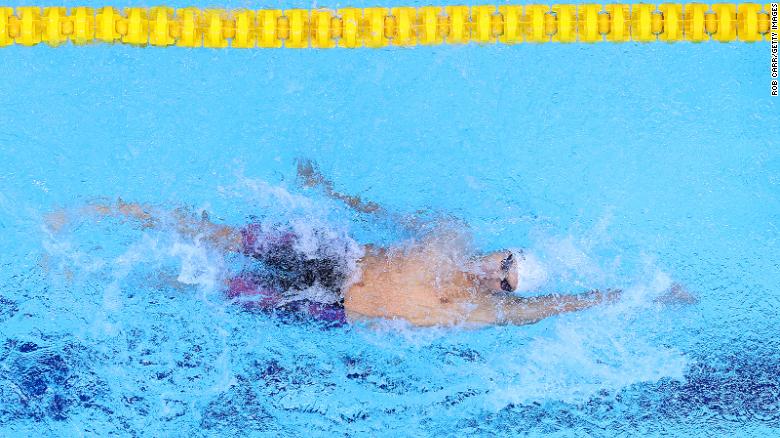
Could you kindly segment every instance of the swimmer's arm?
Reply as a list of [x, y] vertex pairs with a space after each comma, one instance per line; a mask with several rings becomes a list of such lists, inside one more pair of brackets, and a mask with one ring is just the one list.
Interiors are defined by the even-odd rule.
[[442, 230], [458, 221], [453, 218], [443, 218], [425, 219], [421, 216], [429, 212], [420, 209], [411, 215], [401, 215], [390, 212], [375, 202], [363, 200], [358, 196], [344, 194], [335, 190], [333, 182], [325, 178], [312, 160], [300, 159], [297, 164], [298, 182], [302, 187], [321, 187], [325, 195], [333, 199], [338, 200], [357, 212], [387, 217], [405, 229], [414, 232], [418, 231], [424, 228]]
[[[232, 226], [215, 224], [208, 219], [208, 215], [204, 213], [199, 217], [182, 208], [176, 209], [170, 212], [160, 211], [154, 207], [138, 203], [127, 203], [119, 199], [115, 204], [105, 203], [94, 203], [81, 207], [77, 212], [80, 217], [119, 217], [134, 220], [140, 223], [142, 228], [156, 228], [160, 226], [164, 216], [168, 216], [175, 222], [176, 230], [185, 235], [193, 237], [199, 234], [213, 245], [225, 251], [239, 251], [241, 247], [241, 235], [238, 229]], [[69, 213], [65, 210], [58, 210], [46, 216], [46, 223], [52, 231], [59, 232], [70, 220]]]
[[314, 163], [312, 161], [302, 159], [297, 162], [297, 171], [300, 184], [305, 187], [321, 187], [326, 196], [340, 201], [354, 210], [364, 213], [376, 213], [384, 211], [382, 207], [375, 203], [370, 201], [364, 201], [358, 196], [349, 195], [341, 193], [335, 190], [333, 182], [325, 178]]
[[621, 290], [608, 290], [604, 292], [595, 290], [589, 292], [573, 295], [550, 295], [534, 297], [518, 297], [510, 295], [500, 296], [484, 296], [478, 304], [477, 311], [471, 319], [475, 322], [490, 323], [504, 325], [510, 324], [517, 325], [533, 324], [549, 317], [565, 313], [585, 310], [603, 303], [613, 303], [619, 300], [622, 294]]
[[162, 217], [167, 214], [175, 223], [178, 232], [189, 237], [194, 237], [199, 235], [214, 246], [227, 252], [232, 251], [240, 251], [242, 240], [240, 232], [237, 228], [227, 225], [216, 224], [210, 221], [208, 215], [205, 211], [199, 216], [185, 208], [178, 208], [168, 212], [158, 212], [152, 206], [135, 203], [125, 203], [120, 199], [112, 212], [111, 206], [98, 206], [105, 214], [128, 217], [140, 221], [144, 227], [158, 227]]

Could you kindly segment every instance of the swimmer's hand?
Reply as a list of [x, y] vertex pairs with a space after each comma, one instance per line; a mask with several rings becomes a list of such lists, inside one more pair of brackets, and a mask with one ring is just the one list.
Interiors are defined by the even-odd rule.
[[297, 173], [299, 180], [299, 184], [303, 187], [309, 187], [307, 188], [315, 187], [323, 183], [325, 180], [323, 176], [316, 167], [316, 166], [310, 159], [299, 159], [297, 162]]
[[665, 291], [666, 292], [652, 301], [656, 303], [668, 305], [675, 304], [695, 304], [699, 301], [697, 297], [692, 294], [679, 283], [673, 283], [671, 287]]
[[619, 301], [623, 295], [623, 291], [619, 289], [608, 289], [604, 292], [597, 290], [591, 291], [589, 294], [597, 304], [613, 304]]

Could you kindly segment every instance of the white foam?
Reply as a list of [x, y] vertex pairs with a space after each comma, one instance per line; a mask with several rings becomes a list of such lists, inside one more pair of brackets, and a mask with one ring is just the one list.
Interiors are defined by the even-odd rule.
[[179, 258], [181, 265], [179, 273], [177, 277], [177, 281], [184, 284], [197, 286], [203, 288], [208, 291], [215, 291], [221, 284], [221, 280], [225, 271], [224, 261], [221, 254], [216, 253], [214, 249], [202, 242], [200, 236], [196, 236], [195, 240], [189, 241], [178, 238], [172, 245], [168, 251], [168, 255]]
[[[657, 345], [653, 338], [653, 311], [658, 309], [651, 301], [670, 287], [672, 281], [668, 273], [659, 268], [651, 258], [637, 255], [644, 264], [643, 269], [632, 275], [620, 301], [616, 304], [599, 306], [583, 312], [557, 316], [532, 327], [508, 328], [534, 334], [529, 341], [504, 354], [498, 362], [502, 364], [502, 373], [513, 376], [509, 383], [493, 392], [489, 399], [493, 408], [500, 409], [510, 403], [522, 403], [551, 401], [582, 402], [603, 391], [614, 392], [632, 384], [657, 381], [663, 378], [682, 379], [687, 362], [685, 356], [673, 346]], [[581, 236], [538, 236], [529, 251], [539, 255], [540, 262], [538, 278], [545, 278], [550, 284], [565, 287], [568, 294], [593, 288], [619, 287], [618, 282], [626, 283], [626, 278], [618, 274], [622, 259], [620, 254], [614, 254], [607, 238], [600, 240], [607, 230], [601, 222], [593, 233], [585, 233]], [[605, 246], [610, 256], [597, 255]]]

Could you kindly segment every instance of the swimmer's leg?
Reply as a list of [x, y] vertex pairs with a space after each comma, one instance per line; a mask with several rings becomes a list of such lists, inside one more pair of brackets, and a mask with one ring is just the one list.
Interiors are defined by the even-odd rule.
[[550, 295], [534, 297], [519, 297], [512, 295], [487, 295], [479, 297], [475, 307], [469, 314], [466, 321], [480, 324], [517, 325], [533, 324], [546, 318], [560, 314], [584, 310], [605, 303], [613, 303], [619, 300], [622, 294], [622, 290], [608, 290], [604, 292], [596, 290], [574, 295]]
[[61, 232], [67, 224], [75, 219], [88, 218], [116, 217], [133, 221], [137, 223], [143, 228], [158, 228], [166, 223], [162, 218], [168, 218], [174, 228], [180, 233], [191, 237], [200, 236], [217, 248], [226, 252], [241, 250], [241, 235], [238, 229], [231, 226], [217, 224], [211, 221], [205, 211], [198, 215], [183, 208], [178, 208], [171, 211], [164, 211], [148, 204], [128, 203], [119, 198], [115, 203], [105, 202], [100, 202], [88, 204], [75, 211], [57, 210], [46, 215], [45, 222], [49, 230], [55, 234]]

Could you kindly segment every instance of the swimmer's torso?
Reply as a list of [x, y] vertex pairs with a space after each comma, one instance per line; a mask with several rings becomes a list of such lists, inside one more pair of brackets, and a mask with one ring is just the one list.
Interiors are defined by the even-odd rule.
[[[475, 308], [474, 299], [482, 293], [474, 275], [464, 271], [463, 262], [452, 258], [452, 254], [433, 241], [403, 250], [367, 248], [366, 255], [359, 261], [362, 272], [361, 280], [347, 288], [344, 293], [344, 305], [347, 316], [351, 321], [372, 318], [401, 318], [415, 325], [426, 326], [445, 324], [453, 324], [464, 321], [480, 322], [482, 310]], [[490, 318], [491, 314], [483, 317]]]

